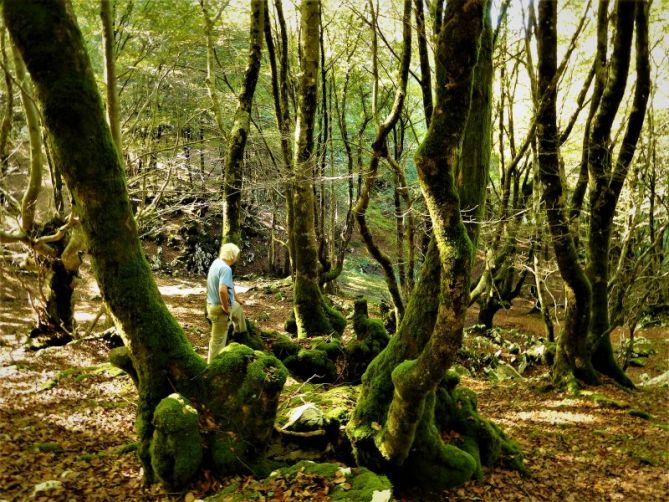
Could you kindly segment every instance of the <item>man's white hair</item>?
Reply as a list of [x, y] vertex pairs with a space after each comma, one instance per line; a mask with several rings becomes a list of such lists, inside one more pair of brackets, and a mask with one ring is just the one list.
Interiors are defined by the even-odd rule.
[[226, 243], [221, 247], [220, 254], [220, 258], [224, 260], [234, 261], [238, 257], [240, 250], [238, 246], [233, 243]]

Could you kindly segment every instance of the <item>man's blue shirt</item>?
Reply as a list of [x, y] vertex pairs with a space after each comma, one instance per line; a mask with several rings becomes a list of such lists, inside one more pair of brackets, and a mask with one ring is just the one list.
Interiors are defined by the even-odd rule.
[[207, 304], [220, 305], [219, 287], [222, 285], [227, 285], [230, 305], [234, 305], [234, 286], [231, 267], [220, 258], [216, 258], [210, 267], [208, 274], [207, 285]]

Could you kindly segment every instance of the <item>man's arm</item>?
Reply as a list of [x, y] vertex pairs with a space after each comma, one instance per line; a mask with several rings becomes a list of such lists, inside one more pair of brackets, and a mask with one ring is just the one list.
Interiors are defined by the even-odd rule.
[[224, 284], [219, 285], [219, 295], [221, 307], [223, 311], [226, 315], [229, 315], [230, 307], [229, 295], [227, 286]]
[[235, 302], [242, 306], [244, 305], [240, 298], [239, 293], [236, 287], [235, 286], [234, 293]]

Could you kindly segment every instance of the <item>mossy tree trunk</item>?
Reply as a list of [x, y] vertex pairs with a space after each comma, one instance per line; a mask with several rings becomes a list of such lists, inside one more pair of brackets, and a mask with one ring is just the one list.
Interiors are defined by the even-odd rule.
[[315, 228], [314, 184], [313, 179], [314, 167], [317, 160], [314, 154], [314, 128], [317, 100], [320, 36], [320, 0], [303, 0], [300, 7], [301, 17], [301, 75], [297, 115], [294, 152], [293, 214], [292, 238], [294, 245], [294, 266], [295, 272], [293, 305], [298, 334], [300, 338], [332, 333], [333, 329], [328, 314], [328, 309], [319, 286], [319, 267], [318, 252]]
[[[592, 360], [594, 367], [602, 373], [613, 378], [622, 385], [633, 388], [633, 383], [615, 361], [610, 339], [609, 298], [609, 252], [613, 220], [619, 196], [630, 166], [642, 128], [650, 87], [650, 75], [648, 41], [648, 4], [620, 1], [616, 5], [615, 34], [611, 59], [608, 69], [608, 76], [597, 113], [594, 117], [588, 151], [588, 169], [591, 182], [589, 198], [590, 210], [590, 220], [587, 273], [592, 285], [593, 296], [590, 327], [591, 343], [593, 347]], [[627, 119], [626, 131], [615, 163], [611, 143], [611, 128], [624, 94], [629, 68], [634, 24], [636, 24], [636, 87], [631, 111]]]
[[107, 116], [111, 131], [112, 137], [120, 155], [123, 159], [123, 148], [120, 121], [120, 113], [119, 98], [117, 88], [114, 18], [114, 11], [111, 0], [100, 0], [100, 15], [102, 23], [102, 29], [104, 48], [105, 74], [106, 95], [107, 99], [106, 105]]
[[[68, 0], [54, 0], [47, 4], [37, 0], [4, 0], [3, 11], [6, 24], [32, 76], [47, 128], [53, 142], [55, 163], [60, 167], [80, 216], [94, 270], [102, 296], [125, 343], [127, 355], [119, 358], [136, 378], [139, 396], [136, 427], [141, 443], [139, 452], [148, 482], [157, 474], [169, 488], [181, 488], [200, 466], [197, 462], [187, 469], [188, 477], [180, 467], [185, 460], [177, 450], [166, 449], [161, 441], [167, 433], [162, 426], [162, 419], [153, 420], [157, 405], [174, 392], [211, 410], [220, 431], [246, 445], [240, 456], [243, 461], [262, 451], [271, 432], [279, 393], [286, 376], [285, 368], [274, 358], [234, 344], [215, 359], [210, 367], [193, 350], [178, 323], [167, 309], [142, 251], [127, 190], [124, 172], [105, 118], [102, 104], [81, 33], [72, 14], [73, 10]], [[214, 434], [209, 447], [219, 454], [219, 471], [234, 470], [237, 460], [233, 452], [239, 445]], [[197, 443], [183, 445], [185, 450], [201, 444]]]
[[[13, 123], [14, 91], [12, 77], [9, 70], [9, 59], [7, 54], [6, 39], [6, 29], [3, 23], [0, 27], [0, 56], [2, 59], [6, 98], [2, 121], [0, 125], [0, 176], [4, 176], [8, 167], [8, 152], [9, 138]], [[0, 203], [4, 203], [4, 195], [0, 195]]]
[[598, 379], [592, 366], [587, 345], [587, 337], [592, 299], [592, 292], [590, 283], [579, 263], [576, 247], [570, 229], [563, 198], [563, 189], [560, 175], [558, 154], [559, 142], [556, 111], [557, 95], [556, 79], [557, 71], [557, 6], [554, 2], [544, 1], [539, 4], [539, 15], [537, 31], [538, 49], [538, 93], [541, 97], [537, 121], [538, 152], [540, 177], [543, 187], [543, 202], [546, 208], [553, 246], [562, 278], [565, 284], [566, 306], [565, 318], [559, 340], [556, 360], [553, 370], [556, 381], [569, 382], [573, 376], [588, 383], [596, 383]]
[[[473, 75], [482, 32], [485, 39], [480, 52], [482, 66], [490, 68], [491, 49], [489, 12], [485, 2], [448, 1], [437, 45], [436, 103], [427, 135], [416, 156], [416, 162], [433, 223], [435, 236], [429, 246], [422, 270], [397, 333], [383, 352], [373, 360], [363, 377], [361, 396], [347, 428], [358, 463], [389, 474], [398, 483], [419, 484], [426, 488], [438, 489], [459, 484], [482, 475], [481, 466], [495, 463], [503, 453], [513, 456], [518, 454], [498, 428], [478, 415], [473, 395], [465, 389], [454, 389], [458, 379], [445, 379], [446, 371], [460, 345], [469, 290], [472, 244], [460, 215], [460, 201], [454, 176], [461, 157], [460, 150], [470, 106]], [[482, 203], [482, 191], [466, 187], [459, 191], [463, 201]], [[439, 434], [448, 431], [458, 431], [459, 440], [446, 445]], [[462, 171], [463, 184], [481, 175]], [[488, 78], [480, 78], [473, 85], [489, 85]], [[481, 164], [475, 168], [486, 171], [489, 166]]]

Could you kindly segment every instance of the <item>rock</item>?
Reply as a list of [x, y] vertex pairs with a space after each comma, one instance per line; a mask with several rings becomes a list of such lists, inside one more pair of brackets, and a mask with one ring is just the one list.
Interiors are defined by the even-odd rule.
[[172, 394], [160, 402], [154, 411], [154, 424], [155, 428], [150, 447], [152, 468], [164, 486], [171, 490], [178, 490], [187, 485], [199, 468], [203, 457], [202, 441], [199, 430], [199, 414], [189, 402], [179, 394]]
[[669, 387], [669, 371], [667, 371], [662, 374], [656, 377], [639, 384], [641, 386], [654, 386]]
[[284, 425], [283, 429], [299, 432], [319, 430], [324, 426], [324, 416], [322, 411], [317, 406], [312, 403], [307, 403], [290, 411], [288, 422]]
[[641, 357], [647, 357], [655, 352], [652, 342], [644, 337], [639, 337], [634, 340], [633, 352], [638, 356]]
[[495, 369], [487, 368], [486, 367], [485, 371], [488, 377], [492, 381], [517, 380], [523, 379], [522, 375], [511, 366], [501, 361]]
[[465, 367], [461, 365], [455, 365], [451, 368], [451, 372], [452, 371], [459, 376], [465, 376], [469, 377], [472, 376], [470, 370]]
[[60, 478], [66, 480], [75, 479], [78, 475], [78, 473], [74, 471], [70, 470], [65, 470], [60, 474]]
[[33, 497], [42, 496], [46, 496], [44, 492], [49, 492], [57, 490], [61, 490], [63, 487], [62, 482], [57, 480], [48, 480], [38, 484], [33, 488]]
[[526, 351], [527, 356], [532, 358], [537, 361], [540, 361], [544, 356], [546, 352], [546, 347], [543, 343], [532, 347]]
[[18, 373], [18, 367], [15, 365], [11, 365], [4, 367], [0, 368], [0, 378], [2, 378]]

